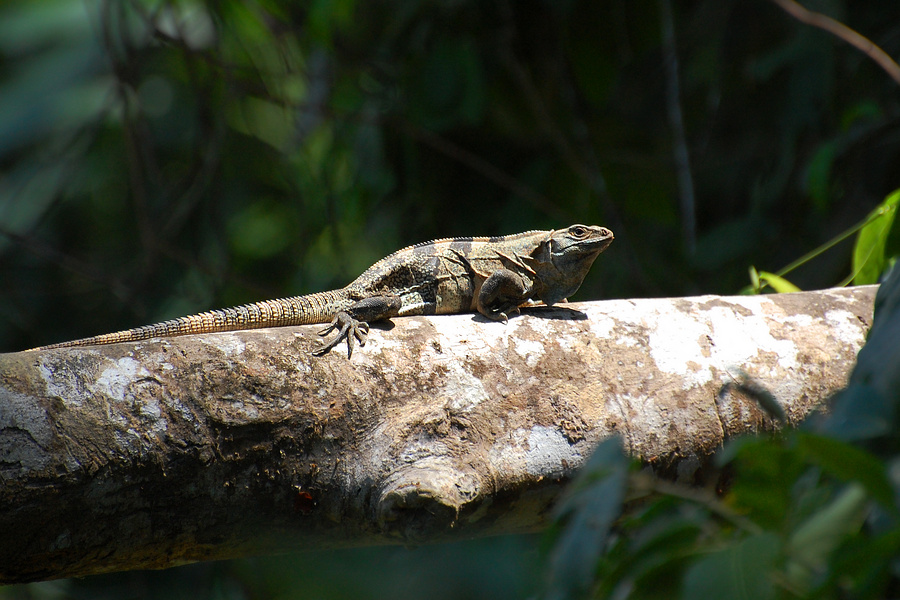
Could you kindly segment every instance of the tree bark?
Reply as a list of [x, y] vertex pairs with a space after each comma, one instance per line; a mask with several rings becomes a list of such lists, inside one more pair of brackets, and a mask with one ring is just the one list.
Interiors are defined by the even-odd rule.
[[397, 318], [392, 327], [373, 327], [367, 346], [355, 351], [351, 360], [339, 349], [320, 359], [309, 354], [320, 342], [310, 326], [190, 336], [104, 346], [0, 355], [0, 583], [13, 583], [315, 547], [430, 542], [482, 535], [531, 531], [542, 527], [556, 494], [601, 439], [618, 433], [626, 449], [665, 475], [691, 482], [701, 475], [706, 459], [731, 436], [773, 427], [763, 411], [736, 387], [722, 388], [744, 372], [774, 393], [794, 425], [846, 382], [869, 327], [876, 286], [769, 296], [618, 300], [529, 309], [505, 325], [471, 315]]

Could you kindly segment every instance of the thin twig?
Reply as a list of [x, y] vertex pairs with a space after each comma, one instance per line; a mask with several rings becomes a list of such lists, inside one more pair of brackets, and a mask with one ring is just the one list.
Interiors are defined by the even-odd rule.
[[796, 19], [804, 23], [823, 29], [857, 48], [874, 60], [890, 77], [900, 84], [900, 66], [885, 52], [869, 39], [843, 24], [823, 14], [808, 10], [793, 0], [771, 0]]
[[642, 473], [632, 474], [631, 482], [634, 487], [642, 491], [665, 495], [695, 503], [705, 508], [742, 531], [754, 535], [762, 532], [762, 528], [750, 519], [738, 513], [709, 491], [659, 479], [653, 476]]
[[775, 273], [778, 277], [782, 277], [793, 270], [809, 261], [840, 243], [855, 234], [867, 225], [883, 215], [884, 211], [877, 211], [859, 222], [850, 228], [842, 232], [835, 237], [816, 248], [805, 254], [777, 272]]

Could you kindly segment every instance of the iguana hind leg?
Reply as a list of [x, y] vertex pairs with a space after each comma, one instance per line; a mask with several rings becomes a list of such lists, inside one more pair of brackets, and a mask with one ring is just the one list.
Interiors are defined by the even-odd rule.
[[520, 305], [530, 299], [532, 292], [532, 286], [526, 287], [522, 277], [509, 269], [497, 269], [488, 276], [482, 285], [477, 298], [476, 307], [479, 313], [492, 320], [507, 322], [509, 313], [518, 312]]
[[343, 340], [347, 340], [348, 358], [352, 355], [354, 337], [359, 342], [360, 346], [364, 346], [369, 329], [369, 322], [387, 319], [397, 315], [402, 303], [400, 297], [395, 295], [384, 295], [382, 296], [374, 296], [360, 300], [344, 311], [338, 312], [327, 328], [320, 331], [318, 335], [325, 336], [333, 330], [338, 330], [337, 336], [314, 351], [314, 355], [321, 356], [327, 353]]

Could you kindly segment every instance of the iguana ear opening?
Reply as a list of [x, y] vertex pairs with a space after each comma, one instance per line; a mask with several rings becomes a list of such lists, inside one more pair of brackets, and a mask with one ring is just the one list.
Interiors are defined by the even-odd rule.
[[532, 254], [532, 257], [540, 263], [544, 263], [551, 262], [552, 258], [552, 253], [551, 242], [554, 231], [549, 231], [546, 237], [540, 241], [537, 247]]

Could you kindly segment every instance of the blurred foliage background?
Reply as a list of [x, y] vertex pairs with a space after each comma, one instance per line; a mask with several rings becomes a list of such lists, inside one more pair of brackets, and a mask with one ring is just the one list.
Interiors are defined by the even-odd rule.
[[[567, 0], [475, 1], [239, 0], [2, 0], [0, 21], [0, 351], [12, 351], [256, 300], [341, 287], [378, 259], [405, 245], [436, 237], [499, 234], [585, 223], [609, 225], [617, 236], [574, 299], [736, 292], [747, 284], [750, 264], [772, 272], [860, 221], [900, 183], [900, 96], [897, 85], [867, 57], [825, 32], [797, 23], [769, 0]], [[154, 597], [154, 590], [204, 597], [295, 597], [302, 586], [315, 591], [307, 597], [420, 597], [422, 588], [398, 583], [455, 571], [454, 583], [478, 580], [471, 588], [428, 586], [432, 597], [524, 597], [540, 580], [535, 539], [515, 537], [436, 550], [375, 549], [237, 562], [0, 590], [0, 597], [115, 597]], [[806, 0], [805, 5], [846, 23], [895, 56], [900, 56], [900, 4], [890, 1]], [[791, 275], [803, 289], [832, 286], [852, 273], [849, 243], [820, 256]], [[367, 565], [379, 565], [366, 590], [351, 590], [344, 578]]]

